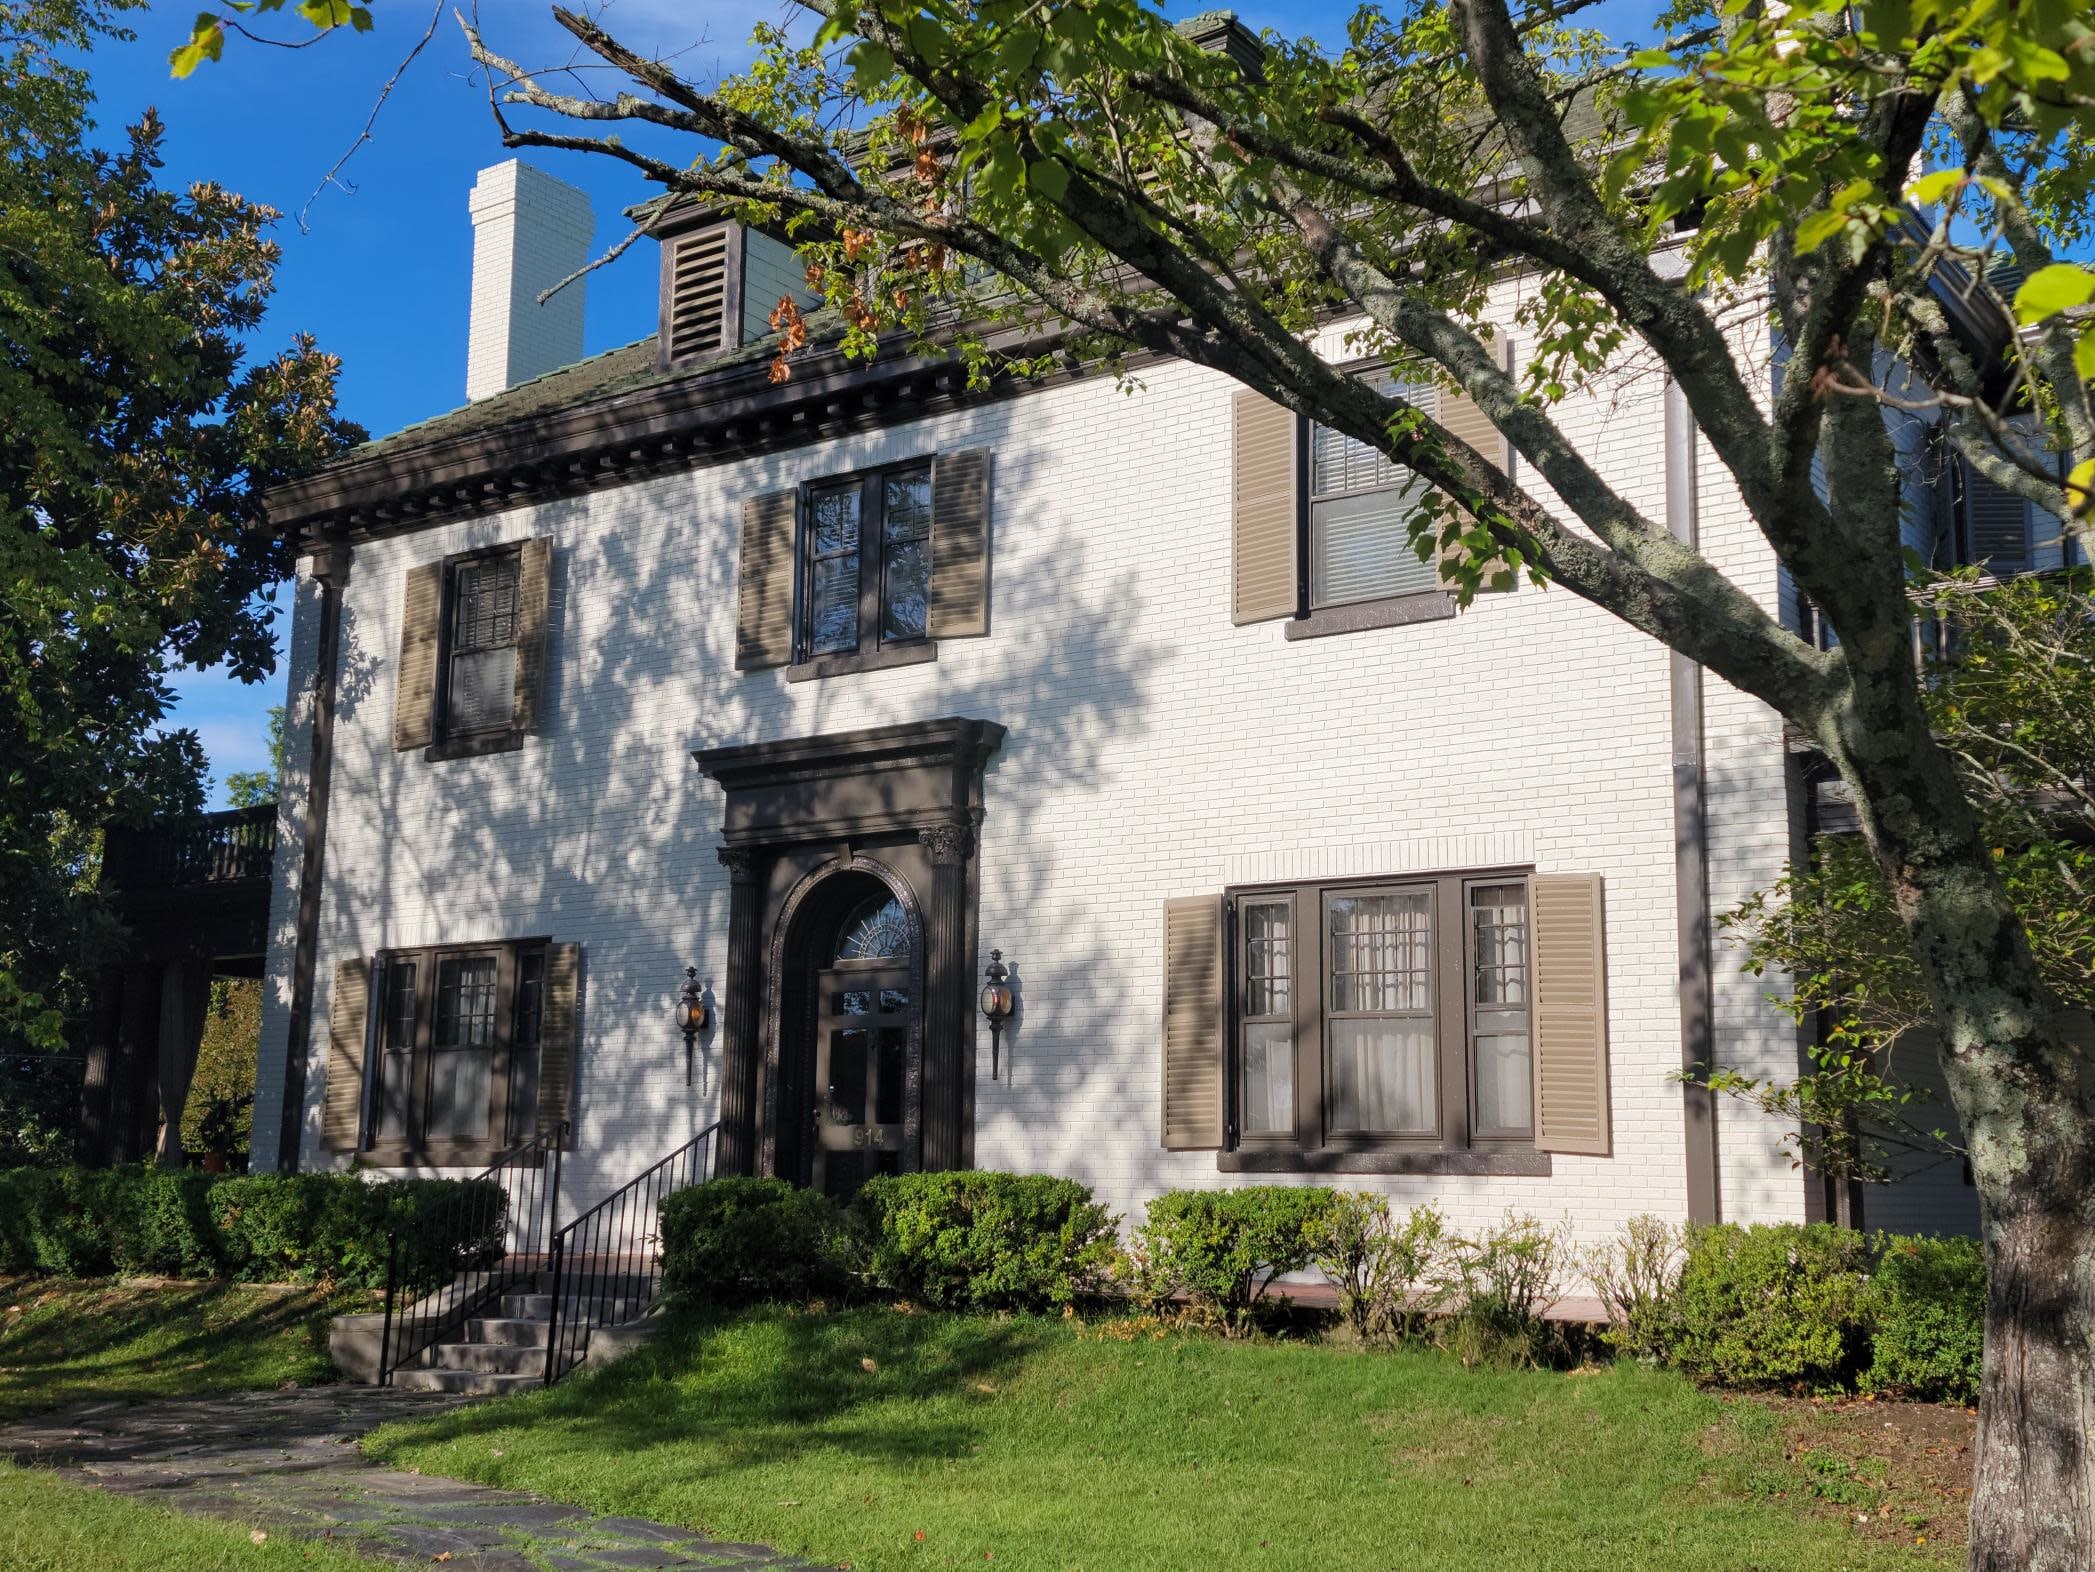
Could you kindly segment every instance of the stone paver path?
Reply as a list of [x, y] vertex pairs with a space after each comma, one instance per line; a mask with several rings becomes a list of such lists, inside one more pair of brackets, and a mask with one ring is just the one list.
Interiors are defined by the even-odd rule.
[[715, 1541], [686, 1529], [631, 1518], [603, 1517], [532, 1495], [384, 1468], [363, 1458], [358, 1439], [391, 1418], [442, 1411], [464, 1400], [453, 1396], [345, 1386], [90, 1406], [0, 1427], [0, 1455], [65, 1471], [85, 1483], [189, 1512], [228, 1518], [275, 1533], [318, 1540], [375, 1560], [485, 1572], [605, 1572], [663, 1568], [763, 1568], [783, 1572], [814, 1572], [812, 1565], [758, 1545]]

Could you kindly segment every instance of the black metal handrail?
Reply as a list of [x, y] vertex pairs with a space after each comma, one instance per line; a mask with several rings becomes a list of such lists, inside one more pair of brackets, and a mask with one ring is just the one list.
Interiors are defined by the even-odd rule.
[[716, 1122], [554, 1234], [551, 1246], [551, 1309], [544, 1380], [550, 1386], [582, 1360], [592, 1329], [619, 1325], [640, 1315], [653, 1300], [660, 1280], [659, 1208], [669, 1195], [706, 1179], [712, 1158]]
[[403, 1273], [403, 1264], [413, 1251], [399, 1228], [389, 1238], [384, 1322], [381, 1343], [379, 1385], [391, 1385], [393, 1374], [456, 1331], [464, 1321], [498, 1296], [534, 1278], [546, 1266], [546, 1245], [557, 1219], [562, 1150], [568, 1125], [564, 1122], [503, 1153], [467, 1186], [459, 1202], [467, 1211], [455, 1236], [471, 1244], [498, 1236], [501, 1242], [488, 1256], [471, 1255], [431, 1282], [425, 1273]]

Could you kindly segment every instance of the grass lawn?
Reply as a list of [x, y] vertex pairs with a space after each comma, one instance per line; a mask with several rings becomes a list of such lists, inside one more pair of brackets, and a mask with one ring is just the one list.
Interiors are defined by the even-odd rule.
[[24, 1468], [0, 1460], [0, 1566], [11, 1572], [136, 1572], [288, 1572], [366, 1572], [376, 1564], [321, 1546], [273, 1535], [256, 1544], [248, 1527], [228, 1522], [187, 1516], [75, 1484], [44, 1470]]
[[1580, 1374], [1466, 1371], [1437, 1353], [1364, 1354], [1299, 1343], [1236, 1344], [1135, 1330], [1136, 1324], [981, 1320], [864, 1309], [827, 1316], [764, 1310], [731, 1320], [683, 1318], [651, 1350], [553, 1389], [381, 1429], [365, 1451], [395, 1463], [760, 1541], [858, 1569], [984, 1566], [1090, 1572], [1491, 1568], [1807, 1572], [1937, 1565], [1941, 1549], [1877, 1544], [1803, 1509], [1777, 1417], [1761, 1404], [1720, 1402], [1670, 1375], [1629, 1366]]
[[82, 1282], [0, 1278], [0, 1422], [37, 1411], [114, 1398], [147, 1398], [330, 1380], [334, 1372], [326, 1347], [328, 1315], [366, 1307], [367, 1294], [350, 1299], [318, 1288], [214, 1283]]

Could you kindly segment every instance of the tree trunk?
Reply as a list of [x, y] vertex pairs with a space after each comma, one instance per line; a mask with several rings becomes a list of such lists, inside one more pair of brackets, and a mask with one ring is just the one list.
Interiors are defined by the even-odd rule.
[[1866, 836], [1891, 883], [1940, 1031], [1942, 1064], [1973, 1165], [1988, 1273], [1988, 1303], [1969, 1557], [1971, 1572], [2086, 1572], [2095, 1566], [2095, 1155], [2095, 1129], [2079, 1090], [2084, 1046], [2039, 972], [2028, 938], [1949, 762], [1933, 741], [1909, 661], [1891, 641], [1863, 638], [1845, 647], [1854, 684], [1819, 727], [1822, 743], [1854, 788]]

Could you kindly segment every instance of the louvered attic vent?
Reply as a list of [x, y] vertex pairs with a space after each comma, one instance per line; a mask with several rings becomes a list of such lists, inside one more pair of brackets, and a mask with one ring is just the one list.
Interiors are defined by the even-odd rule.
[[738, 231], [734, 225], [722, 225], [672, 239], [665, 259], [663, 329], [665, 358], [671, 365], [710, 355], [730, 346], [729, 269], [732, 242]]

